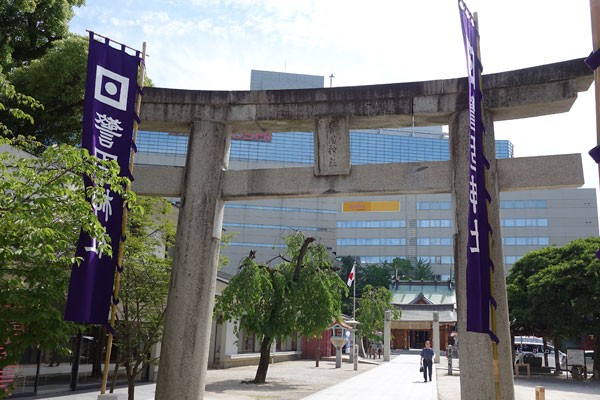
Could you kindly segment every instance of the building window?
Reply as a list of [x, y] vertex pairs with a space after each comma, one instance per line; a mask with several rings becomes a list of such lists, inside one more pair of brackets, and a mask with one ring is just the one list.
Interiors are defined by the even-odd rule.
[[373, 221], [357, 220], [352, 220], [348, 221], [337, 221], [337, 228], [406, 228], [406, 221], [402, 220], [377, 220]]
[[417, 257], [417, 259], [421, 259], [425, 262], [428, 262], [432, 264], [445, 264], [452, 265], [454, 264], [454, 260], [453, 256], [425, 256], [421, 255]]
[[362, 264], [373, 264], [392, 263], [394, 259], [399, 258], [399, 259], [403, 259], [407, 258], [403, 256], [399, 256], [395, 255], [396, 256], [359, 256], [360, 262]]
[[542, 246], [549, 246], [549, 237], [503, 237], [503, 244], [507, 246], [524, 246], [526, 245], [533, 246], [537, 245]]
[[406, 245], [406, 238], [385, 238], [373, 239], [351, 238], [346, 238], [344, 239], [337, 239], [337, 245], [340, 246], [397, 246]]
[[241, 209], [262, 210], [273, 211], [290, 212], [313, 213], [331, 214], [335, 214], [338, 212], [334, 210], [316, 209], [297, 208], [289, 207], [281, 207], [263, 206], [243, 204], [226, 204], [224, 208]]
[[283, 244], [277, 244], [261, 243], [241, 242], [230, 242], [226, 245], [231, 246], [259, 247], [280, 248], [286, 248], [287, 246]]
[[511, 265], [518, 261], [522, 256], [505, 256], [504, 259], [506, 265]]
[[418, 220], [416, 225], [420, 228], [447, 228], [452, 227], [452, 220], [446, 219], [435, 219], [431, 220]]
[[452, 238], [417, 238], [417, 245], [420, 246], [451, 246], [453, 242]]
[[296, 351], [297, 349], [297, 341], [298, 335], [295, 333], [290, 336], [278, 338], [277, 342], [276, 351]]
[[515, 219], [502, 219], [501, 223], [503, 227], [548, 227], [548, 219], [542, 219], [544, 218], [536, 219], [519, 218]]
[[258, 336], [254, 333], [246, 331], [242, 329], [239, 331], [238, 350], [239, 353], [254, 353], [260, 351], [260, 342], [257, 337]]
[[271, 225], [257, 224], [235, 223], [223, 223], [223, 227], [251, 228], [262, 229], [270, 229], [286, 231], [288, 230], [301, 231], [315, 231], [324, 230], [324, 228], [310, 227], [297, 227], [291, 226]]
[[417, 210], [451, 210], [452, 206], [451, 202], [417, 202]]
[[547, 209], [547, 200], [500, 200], [500, 208], [507, 209]]

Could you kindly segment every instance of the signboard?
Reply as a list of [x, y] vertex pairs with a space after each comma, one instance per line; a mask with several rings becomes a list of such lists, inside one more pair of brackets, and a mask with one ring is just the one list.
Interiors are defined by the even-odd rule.
[[349, 202], [343, 202], [342, 207], [343, 212], [400, 212], [400, 201], [351, 201]]
[[567, 349], [567, 365], [573, 365], [584, 366], [585, 364], [585, 354], [583, 349]]
[[272, 142], [272, 132], [238, 132], [236, 133], [232, 133], [232, 140], [244, 141], [261, 142]]

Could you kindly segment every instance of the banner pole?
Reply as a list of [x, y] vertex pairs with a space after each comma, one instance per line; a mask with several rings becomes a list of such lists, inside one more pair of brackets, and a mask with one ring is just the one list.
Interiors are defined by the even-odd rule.
[[[590, 0], [591, 28], [593, 47], [594, 52], [600, 48], [600, 0]], [[600, 69], [596, 68], [594, 71], [595, 103], [596, 127], [597, 145], [600, 146], [600, 73]], [[599, 176], [600, 178], [600, 163], [598, 163], [598, 168]]]
[[[124, 207], [123, 214], [118, 254], [114, 288], [113, 299], [118, 299], [120, 290], [121, 272], [124, 250], [124, 242], [126, 235], [126, 229], [128, 214], [128, 207]], [[109, 332], [107, 344], [101, 389], [101, 394], [105, 394], [107, 383], [113, 339], [113, 333], [115, 326], [117, 304], [113, 300], [111, 304], [110, 327], [113, 329]], [[142, 53], [137, 85], [141, 88], [144, 88], [145, 70], [146, 42], [143, 42]], [[141, 108], [141, 93], [137, 93], [135, 107], [135, 113], [139, 116]], [[139, 125], [138, 120], [134, 118], [133, 135], [132, 141], [135, 145]], [[129, 173], [133, 173], [135, 153], [132, 146], [129, 165]], [[131, 183], [126, 186], [129, 191]]]

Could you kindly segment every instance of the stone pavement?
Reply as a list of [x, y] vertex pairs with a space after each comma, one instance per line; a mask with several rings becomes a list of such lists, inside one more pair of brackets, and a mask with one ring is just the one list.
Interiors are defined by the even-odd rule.
[[403, 354], [394, 358], [389, 362], [382, 364], [378, 367], [344, 381], [305, 398], [307, 400], [327, 400], [342, 399], [346, 400], [357, 399], [378, 399], [385, 400], [389, 399], [422, 400], [437, 400], [436, 374], [435, 370], [431, 382], [424, 382], [423, 375], [419, 370], [419, 362], [420, 356], [416, 353]]
[[[458, 360], [453, 361], [453, 375], [448, 375], [446, 358], [441, 356], [441, 363], [434, 365], [434, 381], [424, 383], [419, 368], [419, 357], [417, 352], [403, 352], [394, 354], [390, 362], [363, 360], [358, 366], [358, 371], [354, 371], [351, 363], [343, 363], [341, 368], [336, 368], [333, 361], [323, 360], [317, 369], [314, 360], [304, 360], [283, 362], [270, 365], [265, 385], [246, 384], [241, 381], [253, 379], [257, 367], [252, 366], [208, 371], [205, 400], [241, 400], [258, 399], [313, 400], [356, 399], [453, 400], [460, 399], [459, 366]], [[537, 376], [529, 379], [523, 378], [515, 379], [515, 400], [535, 400], [535, 386], [545, 386], [546, 400], [600, 400], [600, 383], [589, 381], [575, 381], [562, 378]], [[83, 400], [97, 400], [99, 389], [87, 392], [81, 391], [69, 394], [41, 395], [26, 399]], [[135, 395], [136, 400], [154, 400], [155, 384], [141, 384], [136, 386]], [[126, 399], [127, 388], [121, 387], [115, 391]]]

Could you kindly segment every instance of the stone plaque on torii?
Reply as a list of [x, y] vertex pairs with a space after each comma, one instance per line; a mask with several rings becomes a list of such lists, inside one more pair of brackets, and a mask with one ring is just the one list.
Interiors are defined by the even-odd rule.
[[[488, 335], [466, 332], [466, 294], [465, 289], [467, 230], [469, 146], [468, 91], [466, 78], [352, 87], [269, 91], [201, 91], [155, 88], [146, 88], [141, 115], [144, 130], [190, 134], [186, 167], [136, 166], [136, 179], [132, 188], [139, 194], [181, 198], [176, 244], [156, 393], [156, 399], [203, 399], [208, 357], [219, 249], [225, 201], [274, 198], [451, 193], [455, 216], [454, 252], [459, 334], [461, 346], [461, 394], [463, 399], [493, 399], [495, 395], [491, 345]], [[553, 64], [483, 76], [486, 156], [490, 163], [490, 181], [488, 187], [493, 200], [489, 206], [489, 220], [496, 237], [491, 256], [496, 269], [493, 282], [497, 303], [497, 334], [499, 340], [500, 399], [514, 400], [512, 360], [499, 213], [499, 191], [506, 191], [579, 187], [584, 183], [581, 154], [532, 157], [495, 160], [494, 121], [533, 117], [568, 111], [581, 91], [586, 91], [593, 81], [593, 75], [581, 58]], [[450, 161], [359, 165], [350, 165], [349, 129], [400, 127], [411, 126], [414, 120], [418, 126], [449, 125]], [[273, 132], [313, 131], [315, 138], [315, 163], [314, 167], [243, 170], [227, 170], [230, 139], [232, 132]]]

